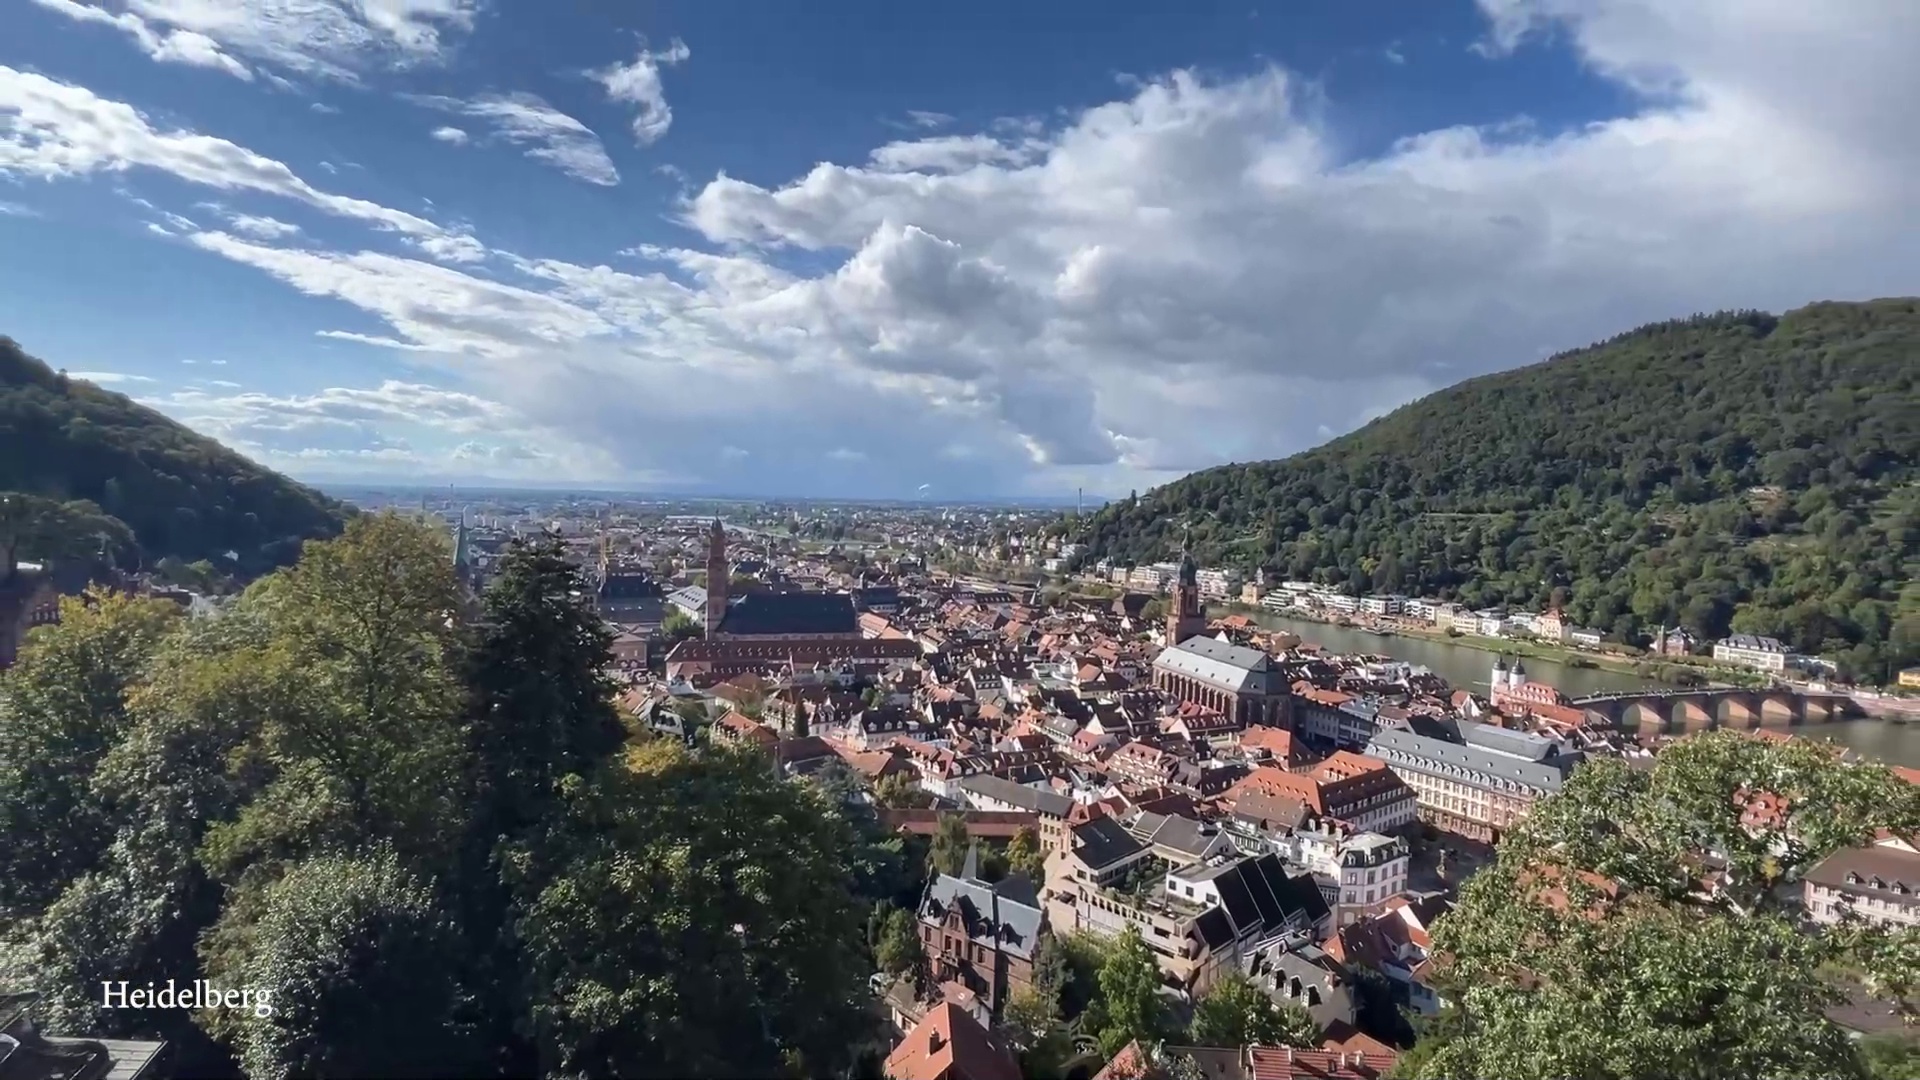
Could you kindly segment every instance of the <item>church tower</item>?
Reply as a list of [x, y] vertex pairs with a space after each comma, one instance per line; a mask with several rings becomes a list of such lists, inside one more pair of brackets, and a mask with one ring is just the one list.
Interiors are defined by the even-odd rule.
[[1197, 580], [1197, 566], [1191, 554], [1190, 535], [1184, 542], [1166, 628], [1167, 645], [1172, 646], [1206, 633], [1207, 623], [1204, 608], [1201, 602]]
[[705, 617], [705, 634], [708, 639], [714, 638], [727, 611], [730, 570], [726, 549], [726, 538], [721, 521], [716, 516], [711, 525], [708, 554]]

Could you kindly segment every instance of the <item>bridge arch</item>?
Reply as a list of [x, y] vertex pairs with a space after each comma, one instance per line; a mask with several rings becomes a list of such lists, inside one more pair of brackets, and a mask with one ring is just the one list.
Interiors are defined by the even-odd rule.
[[1770, 728], [1794, 726], [1802, 719], [1794, 695], [1769, 692], [1763, 695], [1760, 701], [1760, 712], [1761, 726]]
[[1759, 725], [1760, 717], [1753, 701], [1749, 696], [1743, 693], [1733, 692], [1719, 697], [1715, 707], [1715, 713], [1722, 726], [1738, 730], [1751, 730]]

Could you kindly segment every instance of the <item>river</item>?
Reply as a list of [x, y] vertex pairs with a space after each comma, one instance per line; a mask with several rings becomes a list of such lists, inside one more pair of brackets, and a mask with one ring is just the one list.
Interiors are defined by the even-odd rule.
[[[1430, 638], [1397, 635], [1384, 637], [1354, 629], [1260, 612], [1248, 616], [1266, 628], [1289, 631], [1332, 652], [1385, 655], [1428, 668], [1457, 687], [1487, 695], [1496, 654], [1472, 646]], [[1900, 724], [1874, 719], [1855, 719], [1801, 729], [1807, 736], [1833, 740], [1864, 755], [1895, 764], [1920, 767], [1920, 724]], [[1580, 668], [1544, 659], [1526, 658], [1523, 662], [1529, 679], [1550, 683], [1572, 698], [1650, 685], [1650, 680], [1633, 674], [1594, 668]]]

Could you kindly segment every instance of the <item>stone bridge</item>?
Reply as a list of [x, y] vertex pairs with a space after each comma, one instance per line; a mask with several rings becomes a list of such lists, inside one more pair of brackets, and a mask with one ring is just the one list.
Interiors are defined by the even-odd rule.
[[1584, 710], [1590, 723], [1639, 734], [1689, 732], [1721, 727], [1734, 729], [1785, 728], [1862, 716], [1862, 709], [1847, 695], [1782, 687], [1759, 689], [1723, 687], [1690, 689], [1652, 689], [1595, 695], [1572, 700], [1571, 705]]

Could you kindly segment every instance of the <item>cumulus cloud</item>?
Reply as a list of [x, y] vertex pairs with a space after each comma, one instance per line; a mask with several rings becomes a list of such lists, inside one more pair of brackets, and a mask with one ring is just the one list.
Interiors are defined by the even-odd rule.
[[443, 126], [434, 129], [430, 134], [430, 138], [452, 145], [465, 145], [469, 140], [469, 134], [462, 129], [451, 126]]
[[[618, 184], [619, 174], [597, 135], [582, 122], [556, 109], [535, 94], [524, 93], [490, 94], [468, 99], [419, 94], [408, 98], [417, 104], [461, 115], [490, 125], [493, 137], [524, 148], [524, 156], [553, 166], [577, 179], [604, 186]], [[460, 130], [449, 127], [435, 132], [435, 137], [454, 142], [440, 133]], [[456, 141], [465, 141], [464, 131]]]
[[587, 72], [588, 76], [601, 84], [609, 100], [636, 105], [638, 110], [631, 123], [635, 140], [642, 145], [650, 145], [666, 134], [672, 122], [672, 111], [666, 99], [662, 82], [662, 68], [684, 62], [692, 55], [685, 43], [675, 38], [665, 50], [649, 51], [643, 43], [635, 60], [626, 64], [616, 64]]
[[[220, 231], [189, 234], [199, 248], [356, 307], [390, 328], [379, 344], [443, 353], [488, 401], [511, 401], [520, 423], [602, 450], [620, 475], [666, 475], [740, 491], [909, 492], [932, 479], [942, 493], [1127, 491], [1209, 463], [1285, 455], [1445, 385], [1656, 319], [1725, 307], [1786, 308], [1812, 299], [1920, 293], [1920, 256], [1907, 223], [1920, 219], [1920, 137], [1904, 103], [1920, 98], [1920, 7], [1901, 0], [1810, 7], [1784, 0], [1486, 0], [1490, 41], [1521, 50], [1545, 28], [1565, 38], [1590, 68], [1640, 96], [1624, 115], [1552, 134], [1510, 124], [1417, 132], [1377, 155], [1355, 160], [1293, 77], [1278, 68], [1226, 80], [1177, 71], [1047, 127], [1024, 123], [890, 144], [860, 161], [822, 164], [782, 185], [718, 176], [687, 198], [681, 212], [697, 243], [632, 248], [625, 270], [502, 252], [492, 274], [384, 253], [274, 247]], [[487, 432], [464, 441], [550, 449], [548, 442]]]
[[36, 4], [72, 19], [117, 27], [153, 60], [215, 68], [240, 78], [251, 78], [253, 72], [236, 55], [299, 74], [348, 82], [357, 81], [360, 73], [375, 66], [402, 67], [442, 60], [447, 49], [444, 33], [470, 30], [477, 0], [117, 0], [118, 12], [78, 0], [34, 0]]
[[74, 20], [111, 26], [123, 32], [152, 60], [215, 69], [244, 80], [252, 80], [253, 72], [245, 64], [223, 51], [216, 40], [195, 30], [178, 28], [157, 30], [144, 18], [132, 11], [114, 12], [76, 0], [32, 0], [39, 6]]
[[102, 98], [85, 88], [0, 65], [0, 175], [48, 179], [122, 173], [138, 168], [160, 171], [187, 182], [227, 192], [253, 191], [291, 199], [338, 217], [357, 220], [400, 235], [423, 252], [452, 261], [475, 261], [486, 253], [473, 238], [407, 212], [315, 188], [282, 163], [223, 139], [182, 130], [159, 130], [130, 105]]

